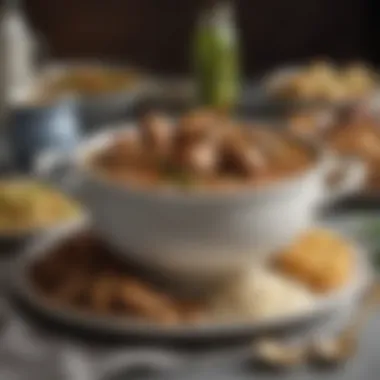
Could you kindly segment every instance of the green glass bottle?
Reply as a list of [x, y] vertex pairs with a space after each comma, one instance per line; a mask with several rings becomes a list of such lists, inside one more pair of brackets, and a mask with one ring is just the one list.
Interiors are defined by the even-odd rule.
[[205, 8], [201, 14], [196, 27], [195, 33], [193, 57], [193, 65], [196, 84], [197, 101], [202, 105], [226, 109], [233, 108], [239, 96], [240, 90], [239, 65], [239, 54], [237, 30], [234, 21], [232, 4], [227, 1], [221, 1], [217, 2], [213, 1]]

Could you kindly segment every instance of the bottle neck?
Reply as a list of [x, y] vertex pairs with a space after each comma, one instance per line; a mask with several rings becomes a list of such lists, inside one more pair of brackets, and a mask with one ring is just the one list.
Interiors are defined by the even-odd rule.
[[201, 24], [217, 28], [220, 27], [232, 26], [234, 17], [233, 13], [233, 7], [230, 1], [225, 0], [219, 1], [211, 0], [207, 5], [205, 9], [202, 13], [200, 19]]

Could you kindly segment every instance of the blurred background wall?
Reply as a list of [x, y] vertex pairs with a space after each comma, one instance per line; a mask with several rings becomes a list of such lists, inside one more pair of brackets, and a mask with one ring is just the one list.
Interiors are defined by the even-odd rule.
[[[95, 57], [113, 60], [126, 60], [163, 73], [182, 73], [188, 70], [188, 54], [192, 28], [198, 11], [202, 5], [202, 0], [26, 0], [25, 5], [32, 25], [44, 35], [50, 47], [50, 54], [56, 58]], [[376, 17], [371, 0], [236, 0], [237, 16], [240, 24], [245, 68], [248, 74], [280, 64], [302, 60], [315, 56], [327, 56], [340, 60], [359, 58], [377, 62], [379, 58], [376, 36]]]

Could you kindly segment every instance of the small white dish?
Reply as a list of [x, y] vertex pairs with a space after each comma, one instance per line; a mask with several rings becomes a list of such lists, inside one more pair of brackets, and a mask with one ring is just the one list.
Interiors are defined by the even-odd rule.
[[131, 318], [109, 317], [97, 316], [88, 312], [82, 312], [54, 304], [36, 292], [29, 278], [29, 269], [38, 259], [49, 253], [51, 248], [63, 240], [87, 227], [86, 224], [76, 222], [68, 226], [64, 226], [45, 236], [37, 238], [26, 250], [16, 263], [11, 272], [12, 284], [16, 295], [33, 308], [56, 321], [73, 326], [100, 333], [105, 333], [120, 337], [131, 335], [150, 338], [189, 339], [203, 339], [218, 338], [241, 337], [276, 331], [299, 326], [309, 326], [321, 319], [326, 318], [343, 307], [354, 304], [369, 285], [372, 279], [372, 272], [366, 254], [362, 248], [358, 248], [356, 254], [357, 261], [356, 272], [350, 282], [341, 289], [330, 294], [318, 300], [313, 309], [301, 313], [259, 321], [219, 321], [214, 323], [211, 321], [171, 326], [165, 326], [157, 324], [144, 322]]

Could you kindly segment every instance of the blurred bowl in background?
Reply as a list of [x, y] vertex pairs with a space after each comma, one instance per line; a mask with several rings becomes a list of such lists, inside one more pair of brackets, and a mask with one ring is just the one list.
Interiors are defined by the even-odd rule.
[[263, 78], [260, 84], [263, 96], [276, 107], [280, 108], [297, 110], [304, 109], [311, 109], [317, 107], [333, 107], [338, 108], [354, 106], [364, 101], [368, 101], [375, 95], [378, 88], [378, 74], [364, 63], [349, 63], [345, 65], [336, 65], [328, 61], [322, 60], [317, 60], [307, 64], [290, 65], [276, 70]]
[[79, 113], [83, 125], [89, 128], [101, 124], [114, 121], [126, 115], [143, 97], [155, 93], [157, 87], [153, 78], [146, 74], [127, 66], [109, 64], [98, 62], [70, 62], [52, 63], [48, 65], [41, 71], [40, 76], [37, 82], [37, 86], [42, 86], [50, 94], [55, 93], [75, 95], [79, 100]]

